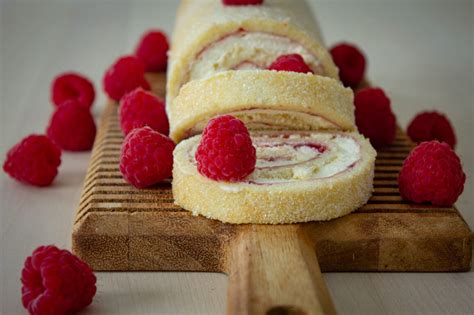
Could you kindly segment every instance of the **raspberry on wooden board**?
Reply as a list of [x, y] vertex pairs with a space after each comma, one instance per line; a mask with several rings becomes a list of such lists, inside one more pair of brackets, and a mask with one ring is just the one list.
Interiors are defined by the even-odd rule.
[[450, 206], [454, 204], [463, 190], [466, 177], [459, 158], [447, 143], [441, 143], [437, 141], [431, 141], [429, 142], [423, 142], [413, 149], [404, 162], [398, 178], [400, 194], [403, 198], [418, 203], [429, 202], [435, 205], [442, 206]]
[[362, 52], [355, 46], [351, 44], [346, 43], [342, 43], [333, 47], [330, 51], [333, 60], [336, 65], [339, 69], [339, 75], [341, 80], [345, 86], [354, 88], [358, 86], [361, 82], [364, 77], [366, 65], [366, 61], [364, 56]]
[[141, 88], [137, 88], [137, 89], [127, 94], [121, 99], [119, 113], [121, 127], [125, 135], [135, 128], [147, 126], [167, 136], [169, 132], [169, 124], [165, 108], [165, 104], [166, 103], [150, 92], [145, 91]]
[[116, 101], [120, 100], [122, 96], [138, 87], [141, 87], [146, 90], [150, 90], [150, 86], [145, 77], [145, 68], [142, 62], [134, 56], [123, 56], [118, 59], [109, 67], [104, 76], [103, 81], [104, 89], [110, 98]]
[[146, 71], [162, 71], [166, 70], [167, 66], [167, 61], [168, 59], [167, 54], [169, 47], [168, 40], [166, 36], [162, 31], [158, 30], [152, 30], [145, 33], [140, 40], [136, 49], [135, 54], [138, 59], [144, 64]]
[[453, 149], [456, 144], [456, 138], [454, 129], [446, 116], [436, 111], [431, 112], [423, 112], [418, 114], [410, 123], [407, 129], [408, 136], [415, 142], [419, 143], [423, 141], [437, 140], [439, 141], [448, 143]]
[[390, 145], [395, 140], [396, 132], [396, 118], [391, 109], [390, 100], [385, 94], [383, 90], [379, 88], [367, 88], [356, 92], [354, 99], [356, 124], [360, 133], [367, 137], [375, 147], [380, 147], [386, 145]]
[[127, 135], [122, 145], [120, 163], [120, 170], [125, 180], [138, 188], [144, 188], [159, 183], [167, 178], [171, 177], [173, 164], [173, 152], [175, 145], [173, 141], [166, 136], [148, 127], [134, 129]]

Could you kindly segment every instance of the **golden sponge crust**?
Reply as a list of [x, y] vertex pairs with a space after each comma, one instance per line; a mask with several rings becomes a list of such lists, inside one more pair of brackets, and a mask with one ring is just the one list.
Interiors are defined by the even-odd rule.
[[277, 224], [303, 222], [319, 220], [328, 220], [342, 216], [355, 210], [367, 202], [371, 195], [373, 187], [374, 165], [376, 153], [368, 141], [356, 133], [346, 133], [358, 141], [361, 147], [361, 158], [352, 168], [330, 178], [310, 180], [305, 180], [273, 185], [259, 185], [248, 183], [229, 183], [213, 181], [201, 175], [189, 155], [190, 148], [197, 145], [200, 140], [200, 136], [196, 136], [180, 143], [176, 148], [174, 154], [173, 184], [172, 189], [176, 204], [199, 215], [225, 222], [240, 224], [246, 223], [267, 224]]
[[351, 90], [342, 86], [338, 80], [326, 77], [293, 72], [261, 70], [232, 70], [215, 74], [210, 78], [192, 81], [185, 85], [168, 109], [170, 121], [170, 137], [177, 142], [188, 136], [187, 132], [195, 126], [200, 121], [206, 121], [215, 115], [256, 108], [260, 109], [281, 110], [303, 113], [322, 117], [337, 125], [341, 130], [356, 131], [353, 102], [353, 94]]

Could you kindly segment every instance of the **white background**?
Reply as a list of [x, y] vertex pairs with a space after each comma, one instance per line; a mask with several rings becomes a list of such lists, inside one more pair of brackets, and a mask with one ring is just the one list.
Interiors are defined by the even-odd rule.
[[[391, 98], [393, 109], [403, 128], [418, 111], [432, 109], [444, 111], [455, 126], [458, 137], [457, 151], [461, 157], [468, 178], [464, 193], [457, 204], [470, 226], [474, 227], [473, 190], [473, 115], [474, 111], [473, 82], [473, 1], [393, 1], [333, 0], [329, 1], [312, 1], [328, 45], [344, 40], [356, 43], [366, 52], [368, 60], [368, 76], [374, 84], [383, 87]], [[0, 76], [1, 90], [0, 153], [2, 164], [7, 149], [31, 132], [43, 132], [52, 108], [49, 101], [49, 84], [55, 75], [67, 70], [80, 71], [94, 80], [99, 95], [94, 110], [97, 118], [106, 99], [101, 92], [101, 78], [106, 67], [119, 55], [131, 52], [141, 33], [154, 26], [171, 33], [177, 1], [168, 0], [140, 1], [0, 1]], [[70, 248], [70, 232], [75, 208], [78, 202], [90, 153], [66, 153], [57, 179], [51, 188], [41, 189], [21, 185], [0, 174], [0, 222], [1, 314], [23, 314], [20, 299], [20, 272], [24, 259], [39, 245], [52, 243], [65, 248]], [[474, 313], [474, 272], [449, 274], [345, 273], [328, 273], [325, 277], [338, 311], [343, 314], [418, 313], [428, 314], [447, 313]], [[227, 279], [225, 275], [200, 273], [137, 273], [98, 273], [98, 292], [93, 304], [81, 314], [212, 314], [225, 312]]]

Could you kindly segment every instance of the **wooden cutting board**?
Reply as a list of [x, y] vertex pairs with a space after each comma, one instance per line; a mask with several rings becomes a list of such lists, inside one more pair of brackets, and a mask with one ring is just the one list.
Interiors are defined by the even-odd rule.
[[[123, 137], [118, 121], [117, 104], [109, 103], [103, 113], [73, 228], [72, 239], [73, 252], [97, 270], [156, 270], [224, 272], [229, 275], [228, 314], [307, 314], [334, 313], [334, 309], [319, 271], [468, 271], [471, 265], [472, 243], [470, 230], [455, 207], [439, 207], [426, 204], [415, 204], [402, 200], [398, 192], [397, 176], [404, 159], [414, 145], [402, 131], [398, 131], [394, 145], [378, 151], [374, 183], [375, 191], [368, 204], [347, 216], [327, 222], [272, 226], [264, 225], [233, 225], [192, 215], [174, 204], [169, 182], [147, 189], [136, 189], [124, 181], [118, 167], [121, 144]], [[148, 78], [156, 94], [165, 97], [165, 74], [149, 74]]]

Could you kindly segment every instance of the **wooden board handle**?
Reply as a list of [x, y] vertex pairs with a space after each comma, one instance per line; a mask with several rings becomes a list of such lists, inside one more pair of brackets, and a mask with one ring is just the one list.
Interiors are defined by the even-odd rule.
[[320, 314], [335, 314], [335, 309], [323, 279], [314, 249], [296, 225], [267, 226], [263, 225], [248, 225], [231, 243], [227, 263], [229, 279], [227, 311], [229, 315], [245, 314], [250, 315], [266, 315], [289, 314], [301, 315]]

